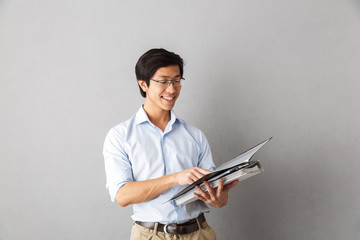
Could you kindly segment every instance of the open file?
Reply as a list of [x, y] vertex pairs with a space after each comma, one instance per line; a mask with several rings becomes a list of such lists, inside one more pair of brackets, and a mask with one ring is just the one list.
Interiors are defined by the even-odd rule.
[[195, 192], [199, 193], [195, 187], [196, 185], [200, 186], [206, 192], [206, 187], [203, 182], [207, 180], [212, 188], [219, 186], [219, 179], [222, 178], [224, 185], [228, 184], [237, 179], [241, 181], [264, 171], [260, 163], [260, 162], [251, 160], [251, 159], [255, 153], [271, 139], [270, 137], [269, 139], [262, 142], [250, 149], [231, 160], [225, 163], [218, 167], [215, 171], [204, 176], [193, 183], [184, 189], [174, 196], [169, 200], [174, 200], [177, 205], [186, 204], [198, 200], [194, 195]]

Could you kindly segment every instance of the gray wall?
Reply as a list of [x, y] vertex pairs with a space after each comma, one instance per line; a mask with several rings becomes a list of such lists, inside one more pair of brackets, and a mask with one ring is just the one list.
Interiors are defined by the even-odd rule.
[[293, 0], [251, 1], [237, 0], [153, 1], [115, 0], [100, 1], [70, 0], [0, 0], [0, 191], [0, 240], [17, 239], [128, 239], [131, 225], [131, 207], [123, 208], [111, 203], [105, 187], [105, 176], [102, 155], [103, 140], [109, 128], [133, 115], [143, 101], [135, 83], [134, 65], [139, 56], [152, 47], [162, 47], [179, 53], [186, 61], [185, 73], [186, 81], [175, 109], [177, 115], [202, 129], [208, 137], [217, 166], [271, 135], [275, 138], [255, 155], [264, 165], [265, 173], [240, 183], [231, 193], [229, 205], [221, 209], [213, 209], [207, 218], [216, 231], [219, 239], [287, 239], [292, 240], [315, 239], [360, 239], [360, 163], [359, 159], [360, 45], [360, 2], [353, 0]]

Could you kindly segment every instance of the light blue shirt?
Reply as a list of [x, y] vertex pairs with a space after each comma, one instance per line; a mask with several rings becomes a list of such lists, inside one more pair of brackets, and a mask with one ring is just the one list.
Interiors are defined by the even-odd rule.
[[[175, 113], [171, 110], [171, 119], [168, 123], [164, 132], [152, 123], [141, 106], [138, 111], [132, 118], [113, 127], [106, 136], [103, 153], [104, 155], [106, 176], [107, 180], [106, 187], [109, 191], [110, 196], [112, 201], [115, 201], [115, 197], [119, 189], [127, 182], [149, 180], [197, 166], [212, 171], [216, 170], [213, 162], [210, 148], [207, 140], [204, 134], [197, 128], [176, 117]], [[151, 200], [141, 203], [133, 204], [133, 213], [132, 217], [134, 221], [155, 222], [165, 223], [176, 222], [180, 223], [195, 218], [202, 212], [209, 212], [208, 206], [203, 202], [199, 200], [189, 204], [177, 206], [173, 201], [167, 201], [186, 186], [177, 186], [173, 187]]]

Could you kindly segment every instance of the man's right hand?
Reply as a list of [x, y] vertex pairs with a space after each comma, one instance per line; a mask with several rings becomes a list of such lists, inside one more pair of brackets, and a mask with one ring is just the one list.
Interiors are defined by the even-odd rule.
[[176, 176], [177, 185], [182, 185], [191, 184], [199, 179], [205, 175], [209, 173], [211, 173], [211, 171], [197, 167], [195, 167], [193, 168], [187, 169], [183, 171], [176, 173], [175, 178]]

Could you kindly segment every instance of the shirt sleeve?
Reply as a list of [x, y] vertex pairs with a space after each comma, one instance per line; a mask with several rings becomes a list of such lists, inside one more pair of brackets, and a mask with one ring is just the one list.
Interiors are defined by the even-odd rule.
[[118, 191], [126, 182], [134, 181], [132, 171], [131, 164], [127, 154], [124, 148], [124, 143], [120, 133], [116, 129], [112, 128], [108, 133], [105, 140], [103, 148], [103, 152], [105, 164], [106, 180], [106, 188], [108, 189], [110, 196], [112, 202], [115, 202], [115, 198]]
[[213, 160], [210, 147], [206, 137], [203, 133], [203, 132], [200, 131], [200, 136], [199, 143], [200, 147], [199, 162], [198, 167], [205, 169], [207, 169], [211, 171], [215, 171], [216, 168], [214, 163]]

